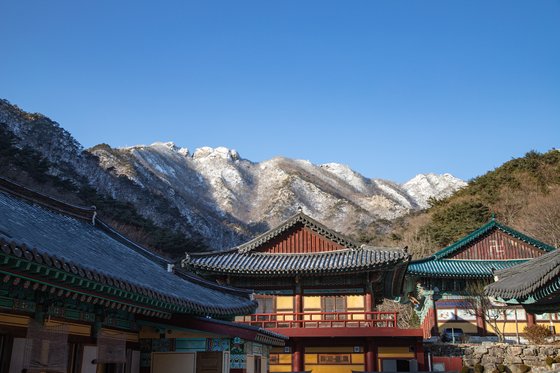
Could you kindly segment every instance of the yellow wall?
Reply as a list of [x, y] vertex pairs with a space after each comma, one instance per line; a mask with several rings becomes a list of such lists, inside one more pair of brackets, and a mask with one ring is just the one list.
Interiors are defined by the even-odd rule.
[[271, 373], [274, 372], [290, 372], [292, 371], [292, 367], [291, 364], [289, 365], [270, 365], [269, 370]]
[[[304, 370], [313, 370], [313, 373], [350, 373], [353, 371], [363, 371], [365, 368], [364, 353], [353, 353], [353, 347], [349, 346], [343, 347], [336, 347], [306, 347], [304, 357]], [[272, 348], [271, 354], [277, 353], [279, 356], [279, 364], [270, 365], [270, 372], [287, 372], [291, 371], [291, 366], [292, 358], [291, 354], [284, 354], [282, 348]], [[351, 364], [328, 364], [318, 365], [318, 354], [330, 354], [333, 353], [351, 354]]]
[[476, 321], [471, 321], [467, 322], [438, 322], [438, 326], [441, 334], [445, 328], [458, 328], [462, 329], [464, 333], [472, 334], [476, 334], [478, 331], [476, 323]]
[[292, 312], [294, 311], [294, 300], [292, 296], [277, 296], [276, 299], [276, 307], [277, 311]]
[[365, 302], [364, 301], [364, 296], [362, 295], [350, 295], [352, 296], [347, 296], [347, 306], [348, 310], [352, 310], [359, 311], [357, 310], [363, 311]]
[[321, 297], [317, 296], [304, 296], [303, 299], [303, 306], [304, 310], [311, 310], [320, 311], [321, 307]]
[[378, 347], [378, 357], [381, 358], [415, 358], [415, 356], [414, 352], [410, 352], [408, 347]]
[[[351, 364], [324, 364], [320, 365], [318, 360], [318, 352], [319, 353], [347, 353], [352, 351], [352, 347], [344, 347], [340, 348], [330, 347], [325, 347], [321, 348], [306, 348], [304, 363], [305, 370], [310, 370], [314, 373], [351, 373], [353, 370], [356, 371], [364, 370], [364, 353], [350, 353], [351, 357]], [[317, 353], [307, 353], [311, 350], [315, 350]]]
[[16, 315], [15, 315], [0, 313], [0, 324], [8, 326], [14, 326], [27, 327], [29, 323], [30, 318], [28, 316]]
[[354, 364], [352, 365], [305, 365], [305, 370], [310, 370], [314, 373], [352, 373], [353, 370], [358, 371], [362, 371], [365, 369], [363, 364]]

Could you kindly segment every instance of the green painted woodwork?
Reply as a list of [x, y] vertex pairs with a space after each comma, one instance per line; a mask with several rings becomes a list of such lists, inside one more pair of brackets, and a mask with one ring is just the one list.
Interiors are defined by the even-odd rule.
[[176, 338], [175, 341], [175, 350], [178, 352], [200, 352], [206, 350], [206, 342], [207, 344], [206, 338]]

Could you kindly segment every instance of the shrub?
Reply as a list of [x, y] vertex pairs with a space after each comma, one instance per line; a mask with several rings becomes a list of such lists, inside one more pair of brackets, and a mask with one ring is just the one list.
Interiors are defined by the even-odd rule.
[[474, 372], [477, 373], [483, 373], [484, 369], [484, 368], [480, 363], [476, 363], [478, 364], [475, 364], [474, 368]]
[[461, 369], [461, 373], [470, 373], [470, 368], [467, 366], [463, 366]]
[[525, 373], [531, 370], [532, 369], [528, 366], [524, 364], [520, 364], [518, 367], [518, 368], [521, 373]]
[[554, 362], [554, 360], [551, 356], [547, 356], [545, 360], [546, 363], [550, 368]]
[[507, 372], [507, 367], [503, 364], [498, 364], [496, 368], [499, 373], [502, 373]]
[[526, 336], [529, 341], [535, 344], [543, 344], [546, 340], [546, 338], [551, 336], [551, 332], [547, 327], [540, 325], [532, 325], [524, 328], [524, 332]]

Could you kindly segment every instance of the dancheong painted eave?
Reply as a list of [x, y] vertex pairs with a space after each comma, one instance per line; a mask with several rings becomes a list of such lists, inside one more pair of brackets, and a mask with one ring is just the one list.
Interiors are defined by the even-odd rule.
[[491, 278], [494, 271], [512, 267], [526, 261], [525, 260], [492, 261], [480, 260], [428, 260], [424, 261], [415, 261], [410, 263], [406, 274], [426, 277], [453, 278]]
[[165, 269], [171, 262], [130, 241], [95, 217], [95, 210], [68, 205], [27, 189], [4, 179], [0, 179], [0, 273], [5, 281], [21, 282], [26, 286], [47, 288], [54, 292], [102, 304], [150, 315], [169, 316], [174, 313], [182, 313], [220, 317], [229, 317], [254, 312], [257, 303], [252, 301], [248, 291], [218, 285], [200, 278], [183, 270], [169, 272]]

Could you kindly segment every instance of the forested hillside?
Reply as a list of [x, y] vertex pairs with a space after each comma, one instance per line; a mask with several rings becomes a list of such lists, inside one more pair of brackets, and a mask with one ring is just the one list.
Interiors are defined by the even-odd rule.
[[523, 157], [514, 159], [491, 171], [470, 181], [469, 185], [444, 200], [430, 200], [431, 207], [423, 212], [410, 215], [395, 222], [393, 232], [379, 241], [388, 244], [408, 245], [416, 259], [429, 255], [471, 232], [489, 220], [493, 214], [501, 222], [556, 247], [560, 246], [560, 151], [552, 150], [545, 153], [531, 151]]

